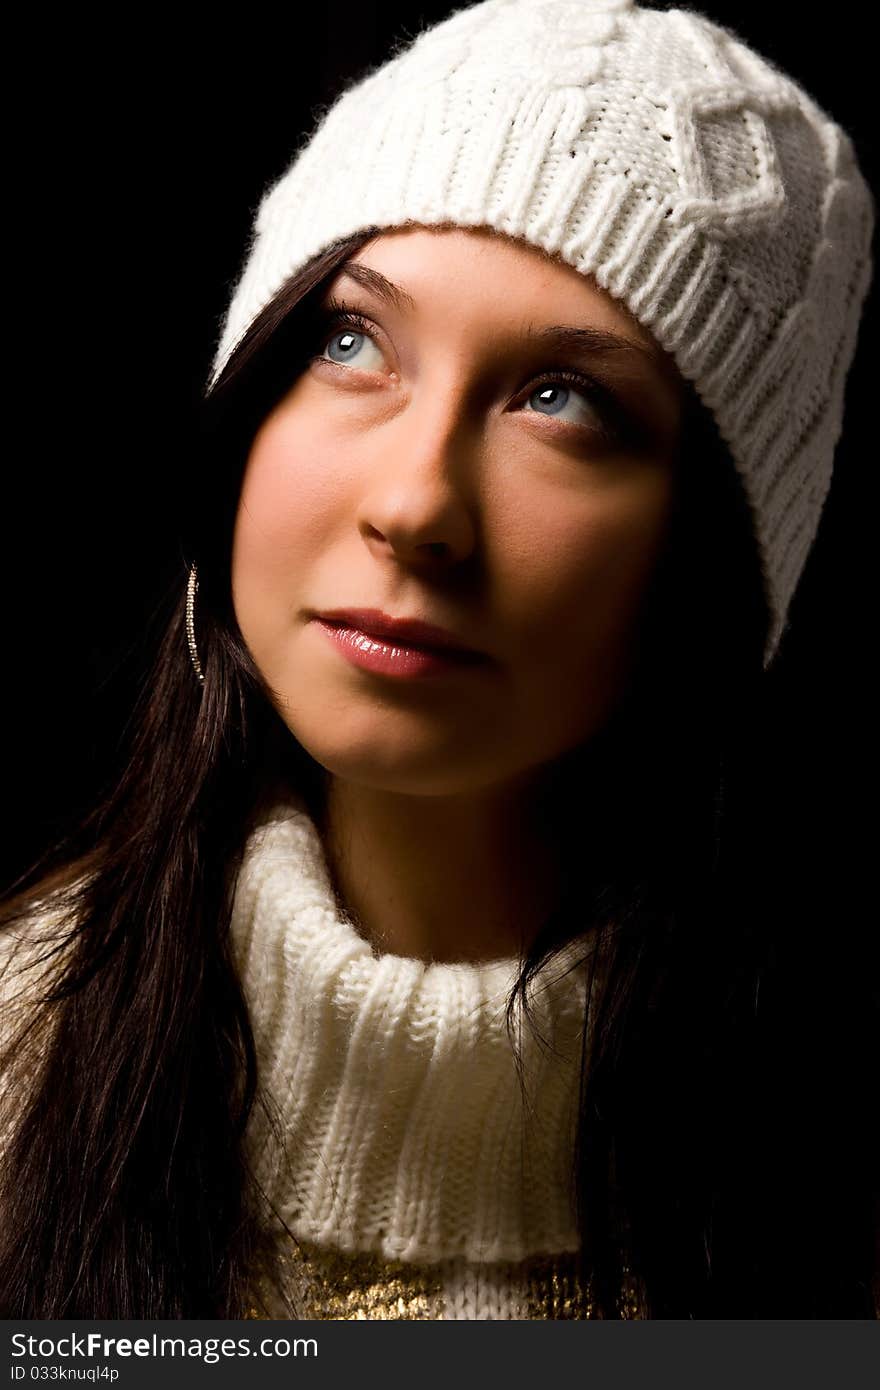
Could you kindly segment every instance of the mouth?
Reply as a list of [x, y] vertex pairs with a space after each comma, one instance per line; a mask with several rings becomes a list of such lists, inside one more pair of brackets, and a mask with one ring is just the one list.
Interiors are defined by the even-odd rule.
[[322, 622], [360, 632], [369, 638], [386, 644], [416, 650], [435, 651], [485, 659], [485, 655], [444, 628], [420, 619], [392, 617], [377, 609], [338, 609], [314, 614]]
[[358, 627], [350, 621], [342, 621], [319, 615], [314, 620], [338, 650], [354, 665], [375, 674], [402, 678], [427, 677], [456, 673], [487, 665], [487, 658], [481, 653], [448, 645], [434, 646], [396, 636], [384, 635]]

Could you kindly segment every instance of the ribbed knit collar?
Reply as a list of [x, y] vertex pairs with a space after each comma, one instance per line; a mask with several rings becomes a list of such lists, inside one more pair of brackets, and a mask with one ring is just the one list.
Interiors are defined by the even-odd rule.
[[258, 1176], [295, 1236], [351, 1252], [376, 1252], [388, 1259], [427, 1261], [458, 1257], [480, 1261], [514, 1260], [578, 1247], [570, 1172], [576, 1128], [579, 1055], [585, 997], [584, 937], [575, 938], [542, 972], [532, 990], [534, 1019], [547, 1047], [538, 1042], [519, 1009], [514, 1034], [520, 1041], [526, 1089], [524, 1100], [505, 1019], [505, 1003], [520, 966], [516, 957], [485, 963], [433, 963], [375, 951], [338, 907], [321, 838], [302, 802], [278, 803], [248, 839], [236, 889], [232, 925], [233, 946], [255, 1032], [261, 1084], [278, 1106], [284, 1141], [279, 1149], [257, 1105], [248, 1132]]

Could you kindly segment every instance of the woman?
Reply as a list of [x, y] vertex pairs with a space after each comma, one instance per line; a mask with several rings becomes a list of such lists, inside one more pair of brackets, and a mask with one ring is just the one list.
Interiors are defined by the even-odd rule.
[[30, 872], [5, 908], [4, 1129], [0, 1284], [6, 1316], [484, 1318], [873, 1316], [868, 1171], [817, 1172], [780, 1094], [796, 967], [772, 862], [773, 807], [763, 706], [766, 679], [824, 502], [869, 266], [872, 202], [844, 133], [791, 81], [699, 14], [647, 11], [625, 1], [489, 0], [452, 14], [342, 96], [264, 200], [218, 347], [181, 535], [189, 579], [175, 588], [118, 782], [82, 827]]

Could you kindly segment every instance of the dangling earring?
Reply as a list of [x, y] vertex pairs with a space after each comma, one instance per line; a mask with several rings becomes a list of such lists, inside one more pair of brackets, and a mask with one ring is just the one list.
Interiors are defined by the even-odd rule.
[[193, 668], [200, 684], [204, 685], [204, 677], [199, 660], [195, 638], [194, 621], [194, 610], [195, 594], [198, 588], [198, 581], [196, 565], [192, 563], [190, 571], [187, 589], [186, 614], [186, 625], [188, 645]]

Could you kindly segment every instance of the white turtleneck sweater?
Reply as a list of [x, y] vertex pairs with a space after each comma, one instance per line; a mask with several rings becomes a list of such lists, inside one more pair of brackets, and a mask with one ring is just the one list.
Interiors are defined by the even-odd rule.
[[[579, 1285], [573, 1264], [578, 1239], [571, 1171], [578, 1112], [578, 1075], [586, 993], [588, 945], [579, 935], [545, 967], [529, 990], [538, 1036], [517, 1007], [513, 1032], [522, 1059], [523, 1090], [504, 1010], [520, 965], [516, 957], [485, 963], [433, 963], [374, 951], [341, 909], [333, 888], [321, 837], [302, 800], [275, 804], [248, 838], [236, 885], [231, 926], [232, 947], [255, 1033], [261, 1087], [277, 1110], [280, 1140], [257, 1103], [245, 1138], [255, 1173], [290, 1234], [271, 1221], [283, 1291], [255, 1274], [252, 1300], [241, 1316], [347, 1319], [567, 1319], [593, 1316], [589, 1292]], [[0, 975], [7, 1005], [18, 995], [15, 968]], [[637, 1316], [627, 1289], [618, 1302], [622, 1317]]]
[[572, 1254], [579, 1247], [571, 1175], [578, 1109], [578, 1074], [586, 992], [585, 939], [577, 937], [545, 968], [531, 992], [541, 1044], [518, 1009], [514, 1035], [521, 1049], [525, 1095], [521, 1088], [504, 1008], [520, 962], [514, 958], [485, 963], [432, 963], [374, 951], [338, 906], [319, 833], [301, 803], [278, 804], [248, 840], [236, 890], [231, 933], [255, 1033], [262, 1080], [279, 1107], [283, 1141], [278, 1145], [258, 1108], [249, 1132], [259, 1176], [295, 1238], [286, 1238], [285, 1259], [299, 1316], [321, 1318], [569, 1318], [590, 1316], [589, 1301], [574, 1279]]

